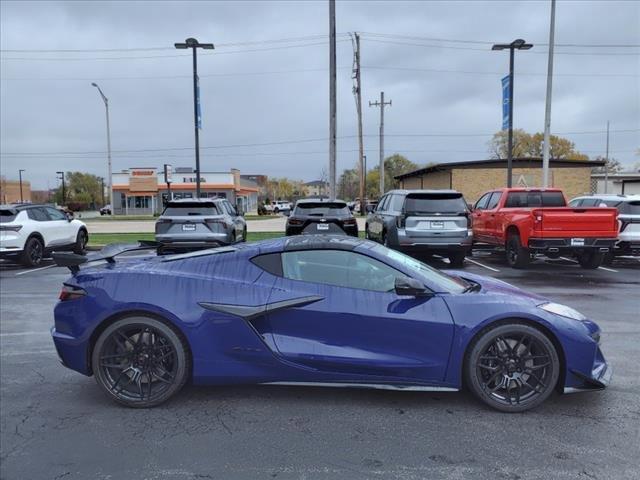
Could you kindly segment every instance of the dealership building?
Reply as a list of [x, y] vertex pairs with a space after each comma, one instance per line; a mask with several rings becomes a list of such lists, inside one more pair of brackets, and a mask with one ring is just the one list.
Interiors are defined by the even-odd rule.
[[[177, 199], [196, 198], [196, 184], [197, 178], [192, 167], [175, 167], [168, 178], [169, 183], [165, 182], [164, 171], [155, 167], [137, 167], [128, 169], [113, 174], [112, 179], [114, 204], [113, 211], [115, 215], [149, 215], [159, 213], [163, 210], [164, 205], [169, 198]], [[225, 198], [246, 212], [257, 211], [257, 206], [259, 189], [257, 183], [250, 179], [242, 177], [238, 169], [232, 169], [228, 172], [200, 172], [201, 198]]]
[[[505, 158], [485, 160], [445, 163], [436, 164], [394, 177], [403, 189], [453, 189], [462, 193], [467, 201], [472, 203], [479, 199], [481, 195], [487, 191], [506, 186], [507, 162]], [[595, 193], [596, 186], [592, 179], [592, 169], [605, 165], [605, 161], [570, 160], [550, 159], [550, 187], [562, 189], [568, 199], [581, 195]], [[542, 158], [514, 158], [512, 170], [512, 187], [534, 188], [542, 186]]]

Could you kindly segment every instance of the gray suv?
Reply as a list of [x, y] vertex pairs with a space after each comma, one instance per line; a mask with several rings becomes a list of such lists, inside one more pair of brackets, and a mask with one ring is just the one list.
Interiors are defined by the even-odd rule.
[[470, 211], [461, 193], [453, 190], [394, 190], [385, 194], [380, 200], [375, 210], [366, 217], [366, 238], [378, 241], [386, 246], [411, 254], [438, 254], [448, 257], [453, 266], [462, 266], [465, 257], [472, 247], [472, 232]]
[[163, 212], [156, 222], [155, 229], [155, 236], [157, 241], [163, 244], [162, 251], [178, 251], [227, 245], [246, 240], [247, 232], [246, 222], [242, 215], [227, 199], [217, 198], [219, 199], [192, 199], [172, 200], [167, 203]]

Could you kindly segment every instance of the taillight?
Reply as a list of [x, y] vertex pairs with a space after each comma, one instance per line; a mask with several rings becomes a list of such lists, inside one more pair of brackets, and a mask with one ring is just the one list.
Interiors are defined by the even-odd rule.
[[398, 228], [404, 228], [405, 226], [406, 221], [406, 217], [403, 213], [396, 218], [396, 223]]
[[304, 221], [300, 219], [290, 218], [288, 220], [289, 225], [292, 226], [298, 226], [303, 225]]
[[59, 295], [59, 301], [66, 301], [73, 300], [81, 298], [86, 295], [86, 291], [81, 288], [65, 284], [62, 289]]
[[22, 227], [22, 225], [3, 225], [1, 226], [0, 227], [0, 231], [8, 231], [19, 232]]
[[345, 225], [352, 226], [357, 224], [355, 223], [357, 223], [355, 218], [347, 218], [349, 219], [345, 219], [343, 223]]
[[226, 222], [224, 220], [216, 219], [205, 219], [205, 224], [210, 225], [218, 224], [225, 228], [228, 226]]
[[467, 227], [468, 229], [472, 229], [473, 225], [473, 219], [471, 214], [467, 214], [466, 216], [467, 220]]

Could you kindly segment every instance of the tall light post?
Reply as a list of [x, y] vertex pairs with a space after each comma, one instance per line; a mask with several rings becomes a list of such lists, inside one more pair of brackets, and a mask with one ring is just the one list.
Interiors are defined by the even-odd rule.
[[23, 196], [23, 192], [22, 173], [26, 170], [24, 169], [19, 169], [19, 179], [20, 197], [20, 202], [23, 203], [24, 201]]
[[200, 102], [199, 89], [199, 80], [197, 72], [197, 48], [210, 49], [214, 49], [214, 45], [211, 43], [200, 43], [194, 38], [187, 38], [184, 43], [175, 43], [174, 45], [176, 49], [186, 49], [191, 48], [193, 53], [193, 83], [194, 105], [194, 119], [195, 141], [196, 182], [196, 197], [200, 199], [200, 167], [199, 144], [199, 130], [201, 127]]
[[508, 49], [510, 53], [509, 74], [509, 98], [508, 139], [507, 183], [507, 187], [512, 187], [513, 139], [513, 108], [514, 74], [514, 50], [526, 50], [531, 49], [534, 45], [526, 43], [524, 39], [518, 39], [508, 44], [495, 44], [492, 46], [492, 50], [503, 50]]
[[108, 181], [109, 199], [111, 207], [111, 211], [113, 215], [114, 209], [113, 197], [112, 178], [112, 164], [111, 153], [110, 130], [109, 107], [108, 98], [104, 94], [98, 85], [95, 82], [90, 84], [97, 89], [105, 105], [106, 117], [107, 146], [108, 174]]
[[64, 207], [65, 201], [65, 196], [66, 198], [65, 191], [65, 181], [64, 172], [62, 171], [58, 171], [56, 172], [59, 176], [60, 174], [60, 179], [62, 183], [62, 204]]

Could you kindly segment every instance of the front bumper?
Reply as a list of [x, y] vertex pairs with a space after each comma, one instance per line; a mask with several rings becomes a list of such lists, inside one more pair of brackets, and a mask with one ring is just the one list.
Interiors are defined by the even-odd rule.
[[565, 386], [564, 393], [575, 393], [587, 391], [595, 391], [604, 389], [610, 384], [613, 373], [612, 367], [605, 359], [599, 347], [598, 346], [591, 373], [588, 375], [571, 368], [568, 372], [579, 380], [578, 386]]

